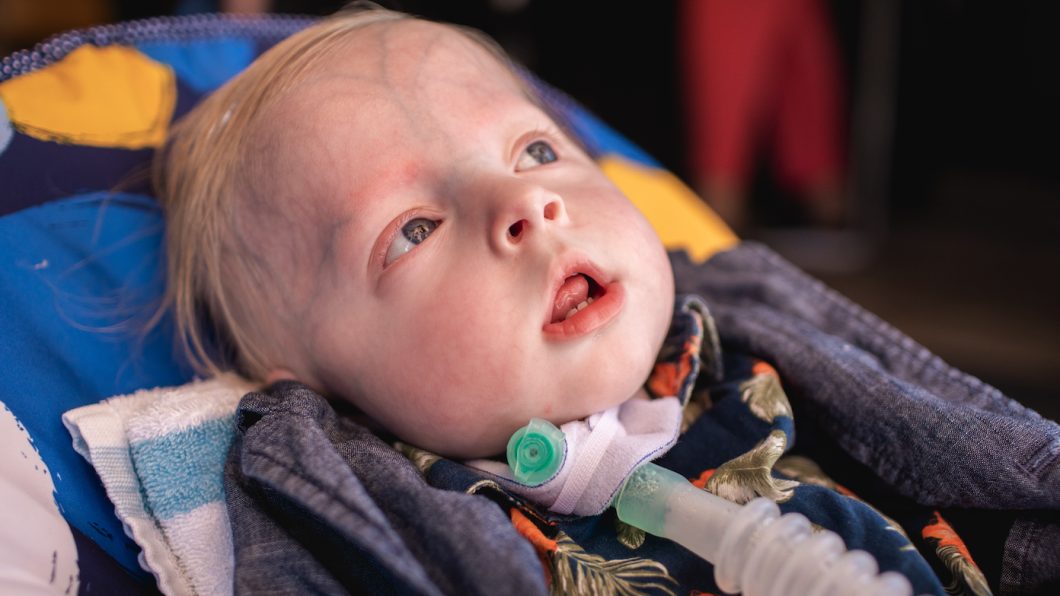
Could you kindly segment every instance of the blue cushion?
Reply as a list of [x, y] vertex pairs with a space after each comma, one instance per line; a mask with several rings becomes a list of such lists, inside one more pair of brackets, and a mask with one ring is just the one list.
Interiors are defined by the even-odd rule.
[[[139, 549], [125, 536], [93, 468], [72, 450], [71, 439], [59, 416], [69, 409], [146, 387], [176, 385], [189, 381], [189, 375], [174, 355], [172, 337], [157, 332], [140, 343], [133, 314], [147, 311], [161, 289], [159, 250], [164, 228], [158, 204], [150, 197], [97, 192], [26, 209], [0, 219], [0, 326], [4, 331], [4, 341], [0, 345], [0, 386], [4, 387], [3, 402], [25, 427], [52, 476], [58, 504], [65, 518], [130, 570], [139, 571], [135, 558]], [[106, 330], [124, 323], [126, 328], [111, 332]]]
[[248, 39], [232, 38], [193, 40], [183, 42], [171, 40], [149, 42], [138, 44], [137, 49], [154, 59], [172, 67], [178, 78], [184, 82], [194, 91], [201, 94], [214, 90], [248, 66], [256, 56], [256, 46]]

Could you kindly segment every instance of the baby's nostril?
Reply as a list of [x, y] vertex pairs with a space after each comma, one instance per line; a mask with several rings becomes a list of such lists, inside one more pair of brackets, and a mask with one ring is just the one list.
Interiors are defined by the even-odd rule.
[[517, 238], [521, 235], [523, 228], [524, 220], [520, 220], [513, 224], [509, 228], [509, 233], [512, 238]]
[[556, 219], [558, 215], [559, 209], [558, 203], [554, 202], [550, 202], [545, 206], [544, 211], [544, 219], [551, 221]]

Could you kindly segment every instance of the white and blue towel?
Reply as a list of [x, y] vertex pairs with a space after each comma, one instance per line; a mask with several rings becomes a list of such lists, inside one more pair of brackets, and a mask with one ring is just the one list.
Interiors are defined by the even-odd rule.
[[168, 596], [232, 594], [233, 548], [223, 489], [223, 470], [227, 453], [235, 438], [234, 415], [242, 396], [258, 387], [234, 375], [223, 375], [217, 378], [176, 387], [144, 390], [66, 412], [62, 418], [74, 439], [74, 449], [93, 464], [128, 534], [142, 549], [138, 562], [156, 577], [159, 589]]

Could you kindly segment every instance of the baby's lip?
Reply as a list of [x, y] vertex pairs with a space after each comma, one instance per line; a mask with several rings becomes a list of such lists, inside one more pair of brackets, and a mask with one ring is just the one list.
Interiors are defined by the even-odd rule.
[[[625, 301], [625, 291], [621, 284], [612, 278], [610, 274], [602, 270], [585, 255], [571, 254], [561, 259], [553, 269], [553, 274], [547, 294], [548, 299], [543, 331], [549, 336], [556, 339], [571, 339], [589, 334], [605, 326], [621, 312]], [[564, 318], [563, 313], [556, 314], [565, 307], [557, 306], [558, 294], [569, 277], [583, 275], [588, 278], [589, 290], [587, 297], [593, 300], [591, 304], [582, 303], [582, 307], [569, 317]]]

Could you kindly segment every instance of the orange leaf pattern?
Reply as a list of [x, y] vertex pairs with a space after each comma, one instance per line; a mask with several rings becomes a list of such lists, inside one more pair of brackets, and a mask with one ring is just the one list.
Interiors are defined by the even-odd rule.
[[984, 576], [973, 560], [966, 546], [953, 529], [936, 510], [929, 524], [922, 530], [922, 536], [927, 543], [934, 546], [937, 554], [953, 575], [953, 582], [947, 588], [947, 593], [964, 596], [991, 596], [992, 593]]

